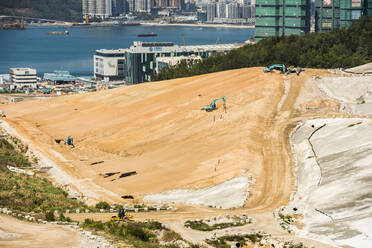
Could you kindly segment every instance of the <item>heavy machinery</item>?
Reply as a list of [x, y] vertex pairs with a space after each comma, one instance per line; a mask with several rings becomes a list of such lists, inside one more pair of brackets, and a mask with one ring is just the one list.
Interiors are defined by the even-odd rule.
[[301, 73], [302, 69], [303, 68], [299, 67], [289, 66], [288, 68], [287, 66], [287, 70], [286, 73], [288, 74], [292, 73], [296, 73], [297, 75], [297, 76]]
[[285, 73], [286, 71], [286, 66], [283, 64], [276, 64], [274, 65], [273, 65], [269, 67], [263, 69], [263, 72], [270, 72], [275, 69], [275, 70], [279, 70], [282, 72], [280, 73]]
[[63, 140], [64, 141], [64, 144], [71, 145], [69, 146], [75, 147], [73, 143], [73, 138], [72, 136], [68, 136], [68, 138], [66, 139], [55, 139], [55, 141], [57, 144], [61, 144], [59, 143]]
[[46, 88], [42, 90], [42, 93], [45, 94], [52, 94], [50, 93], [54, 90], [51, 88]]
[[68, 145], [70, 145], [74, 147], [73, 141], [73, 137], [72, 136], [68, 136], [68, 138], [64, 140], [64, 143]]
[[124, 208], [120, 208], [118, 211], [118, 216], [113, 216], [109, 219], [112, 221], [130, 221], [130, 222], [134, 221], [134, 219], [132, 215], [126, 213]]
[[226, 101], [225, 96], [218, 98], [214, 100], [213, 101], [213, 102], [209, 105], [204, 106], [201, 110], [206, 110], [204, 111], [210, 112], [217, 109], [217, 107], [216, 103], [221, 100], [223, 101], [223, 104], [225, 112], [226, 112]]

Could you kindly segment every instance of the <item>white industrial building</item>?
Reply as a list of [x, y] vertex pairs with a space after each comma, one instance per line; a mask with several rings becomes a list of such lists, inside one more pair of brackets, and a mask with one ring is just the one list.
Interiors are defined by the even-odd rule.
[[217, 53], [224, 53], [239, 48], [242, 44], [222, 44], [202, 45], [180, 46], [170, 42], [145, 42], [135, 41], [130, 48], [124, 49], [109, 50], [105, 49], [96, 50], [94, 57], [94, 74], [96, 79], [102, 79], [107, 82], [108, 81], [122, 80], [129, 84], [135, 84], [153, 80], [152, 79], [156, 68], [156, 61], [164, 57], [181, 57], [198, 56], [202, 58], [206, 58]]
[[9, 69], [10, 77], [10, 81], [14, 89], [31, 88], [36, 88], [37, 86], [37, 73], [36, 69], [26, 68], [11, 68]]
[[124, 73], [125, 53], [126, 49], [115, 49], [109, 50], [105, 49], [97, 50], [94, 56], [94, 72], [95, 78], [100, 78], [107, 82], [115, 80], [123, 80], [125, 75]]

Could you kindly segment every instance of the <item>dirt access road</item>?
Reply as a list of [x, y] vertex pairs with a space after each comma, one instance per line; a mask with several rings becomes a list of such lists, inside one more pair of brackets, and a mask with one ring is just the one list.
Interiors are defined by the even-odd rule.
[[0, 215], [0, 247], [14, 248], [25, 247], [31, 248], [48, 247], [52, 246], [57, 248], [74, 247], [83, 247], [82, 240], [79, 233], [73, 231], [63, 226], [58, 226], [50, 224], [34, 224], [23, 221], [18, 220], [12, 217]]
[[[299, 120], [317, 117], [338, 116], [338, 103], [326, 98], [306, 83], [313, 75], [329, 74], [321, 70], [307, 70], [297, 77], [296, 75], [284, 76], [278, 73], [263, 73], [261, 68], [246, 68], [180, 79], [136, 85], [112, 90], [5, 105], [3, 107], [7, 115], [6, 121], [15, 128], [21, 138], [28, 141], [72, 179], [67, 181], [57, 174], [53, 177], [61, 184], [68, 184], [90, 198], [112, 202], [125, 202], [119, 196], [130, 194], [139, 200], [146, 195], [179, 188], [194, 189], [203, 188], [220, 183], [238, 176], [253, 175], [253, 181], [249, 198], [244, 207], [235, 211], [247, 213], [252, 216], [263, 214], [268, 217], [278, 207], [287, 204], [294, 189], [294, 164], [291, 157], [289, 143], [289, 133]], [[220, 101], [218, 110], [208, 113], [199, 109], [214, 99], [226, 95], [228, 112], [224, 113]], [[54, 138], [65, 138], [71, 134], [74, 138], [76, 148], [71, 148], [54, 142]], [[120, 179], [116, 176], [103, 178], [102, 173], [137, 171], [137, 175]], [[211, 215], [218, 215], [222, 210], [215, 209], [211, 212], [201, 208], [190, 217], [196, 218], [206, 211]], [[275, 223], [272, 218], [267, 217], [268, 225]], [[104, 161], [103, 164], [89, 165], [96, 161]]]

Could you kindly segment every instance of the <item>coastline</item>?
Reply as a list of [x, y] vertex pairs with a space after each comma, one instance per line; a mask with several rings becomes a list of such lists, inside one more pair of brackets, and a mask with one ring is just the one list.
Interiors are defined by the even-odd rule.
[[[218, 28], [223, 28], [244, 29], [250, 29], [255, 28], [255, 25], [244, 25], [222, 24], [204, 24], [198, 23], [194, 24], [186, 23], [165, 23], [145, 22], [141, 22], [138, 24], [146, 26], [178, 26], [197, 27]], [[57, 28], [66, 28], [83, 27], [81, 26], [73, 26], [72, 23], [65, 23], [63, 24], [59, 23], [57, 24], [49, 23], [47, 24], [26, 24], [26, 27], [33, 28], [45, 27], [46, 28], [50, 27]], [[84, 27], [93, 27], [112, 26], [119, 26], [112, 23], [89, 23], [91, 24]]]
[[224, 24], [198, 24], [180, 23], [154, 23], [144, 22], [140, 22], [141, 25], [154, 26], [181, 26], [196, 27], [200, 27], [219, 28], [227, 28], [246, 29], [253, 28], [256, 26], [252, 25], [242, 25]]

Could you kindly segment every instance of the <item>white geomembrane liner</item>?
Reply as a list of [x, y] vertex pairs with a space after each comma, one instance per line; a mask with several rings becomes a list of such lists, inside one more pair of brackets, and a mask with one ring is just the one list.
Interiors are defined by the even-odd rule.
[[172, 190], [164, 193], [154, 194], [148, 195], [144, 197], [144, 200], [150, 202], [155, 202], [159, 203], [163, 202], [172, 203], [180, 203], [197, 205], [212, 206], [218, 208], [226, 209], [243, 206], [249, 195], [249, 191], [250, 179], [246, 177], [237, 177], [232, 179], [211, 187], [206, 188], [197, 190], [190, 190], [182, 189]]
[[[304, 216], [303, 222], [306, 224], [302, 230], [296, 230], [297, 234], [318, 239], [338, 245], [347, 245], [352, 247], [363, 248], [372, 247], [372, 199], [372, 119], [355, 118], [345, 119], [337, 118], [335, 119], [319, 119], [306, 121], [302, 127], [297, 130], [292, 137], [293, 146], [296, 154], [298, 187], [296, 195], [290, 205], [299, 209]], [[327, 125], [315, 132], [310, 140], [316, 153], [313, 154], [307, 139], [311, 132], [324, 124]], [[301, 132], [308, 132], [308, 137], [303, 137]], [[323, 177], [319, 185], [319, 176]], [[301, 134], [301, 139], [295, 137]], [[317, 157], [318, 165], [313, 155]]]

